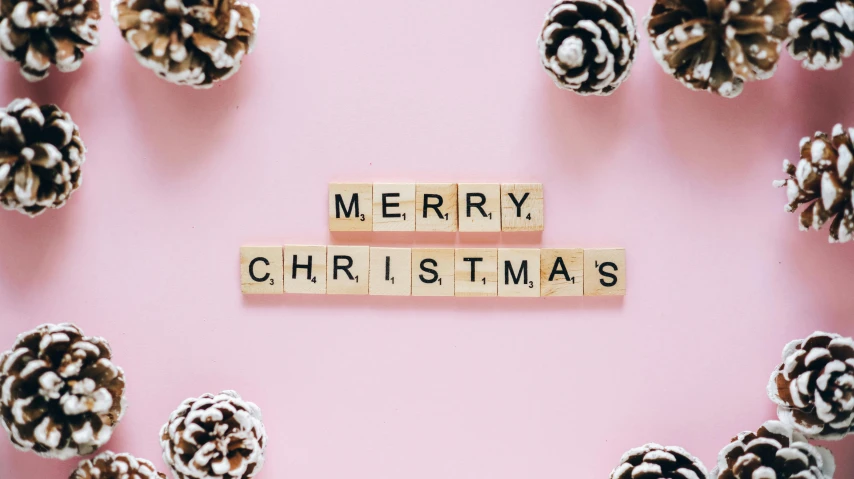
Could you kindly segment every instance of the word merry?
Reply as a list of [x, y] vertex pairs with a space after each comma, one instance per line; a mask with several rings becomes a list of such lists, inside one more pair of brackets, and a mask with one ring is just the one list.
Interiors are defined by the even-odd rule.
[[329, 231], [380, 231], [491, 232], [544, 231], [543, 184], [418, 184], [414, 183], [396, 184], [351, 184], [335, 183], [329, 185]]
[[241, 248], [241, 287], [244, 294], [314, 294], [394, 296], [533, 297], [625, 295], [626, 262], [624, 249], [434, 248], [382, 248], [363, 246], [320, 246], [286, 245], [281, 246], [247, 246]]

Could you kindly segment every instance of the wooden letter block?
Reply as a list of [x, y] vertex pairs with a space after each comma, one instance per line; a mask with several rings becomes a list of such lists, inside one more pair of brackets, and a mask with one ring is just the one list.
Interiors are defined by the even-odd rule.
[[455, 250], [450, 248], [422, 249], [414, 248], [412, 252], [412, 296], [454, 296], [454, 284]]
[[411, 248], [377, 248], [371, 247], [370, 252], [370, 295], [391, 296], [411, 296]]
[[543, 188], [542, 184], [501, 184], [502, 231], [507, 232], [538, 231], [544, 231], [544, 211]]
[[415, 231], [416, 218], [415, 213], [415, 184], [373, 184], [373, 231], [401, 231], [410, 232]]
[[416, 231], [441, 232], [456, 232], [458, 228], [457, 216], [458, 212], [457, 199], [457, 184], [416, 184]]
[[240, 248], [241, 290], [243, 294], [283, 294], [283, 269], [282, 246], [246, 246]]
[[626, 292], [626, 257], [624, 249], [585, 249], [584, 254], [584, 296], [624, 296]]
[[541, 297], [580, 296], [584, 295], [584, 249], [541, 249]]
[[482, 297], [497, 296], [497, 268], [498, 264], [497, 249], [461, 248], [455, 250], [455, 297]]
[[372, 200], [372, 184], [355, 184], [333, 183], [329, 185], [329, 231], [372, 231], [373, 227]]
[[326, 246], [284, 245], [284, 293], [289, 294], [325, 294], [327, 285], [326, 276], [326, 263], [327, 257]]
[[369, 246], [335, 246], [329, 245], [327, 249], [327, 294], [334, 295], [369, 295]]
[[498, 249], [498, 297], [540, 297], [540, 249], [529, 249], [515, 248], [513, 249]]
[[458, 184], [459, 221], [459, 232], [501, 232], [500, 184]]

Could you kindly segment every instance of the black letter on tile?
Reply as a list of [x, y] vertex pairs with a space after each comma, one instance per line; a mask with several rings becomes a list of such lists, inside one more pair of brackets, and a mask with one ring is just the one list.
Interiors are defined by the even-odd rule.
[[557, 257], [554, 265], [549, 277], [549, 282], [554, 281], [555, 276], [559, 274], [565, 277], [566, 281], [570, 281], [571, 279], [569, 275], [562, 257]]
[[522, 204], [526, 201], [529, 196], [529, 194], [527, 191], [523, 196], [521, 200], [517, 200], [514, 193], [508, 193], [509, 197], [516, 207], [516, 216], [521, 218], [521, 210]]
[[[483, 206], [486, 200], [485, 195], [481, 193], [467, 193], [466, 197], [467, 209], [467, 217], [472, 217], [472, 208], [477, 208], [480, 212], [483, 217], [488, 217], [487, 213], [484, 211]], [[477, 203], [473, 202], [473, 198], [478, 198], [479, 200]]]
[[296, 279], [298, 269], [307, 269], [307, 279], [312, 279], [312, 267], [313, 257], [309, 254], [307, 264], [303, 265], [298, 264], [298, 256], [293, 254], [292, 269], [292, 279]]
[[[349, 268], [353, 266], [353, 260], [351, 256], [345, 255], [335, 255], [333, 258], [333, 280], [338, 280], [338, 273], [339, 269], [344, 271], [344, 272], [351, 281], [355, 279], [349, 270]], [[344, 266], [338, 264], [340, 260], [346, 260], [347, 264]]]
[[354, 193], [351, 198], [351, 201], [349, 207], [345, 206], [342, 195], [340, 194], [335, 194], [335, 200], [336, 218], [341, 218], [341, 210], [343, 210], [344, 216], [346, 218], [350, 218], [353, 213], [357, 219], [360, 215], [359, 210], [358, 193]]
[[476, 275], [476, 263], [479, 262], [483, 261], [483, 258], [481, 257], [476, 258], [472, 257], [473, 258], [463, 258], [464, 261], [467, 261], [471, 263], [471, 282], [475, 282], [476, 280], [475, 273]]
[[616, 285], [618, 280], [616, 275], [611, 272], [604, 271], [604, 267], [609, 267], [613, 268], [613, 271], [618, 271], [617, 265], [612, 262], [605, 262], [598, 266], [599, 271], [600, 275], [611, 279], [607, 282], [603, 279], [599, 280], [601, 285], [605, 287], [612, 287]]
[[520, 269], [518, 275], [514, 273], [512, 266], [511, 261], [505, 261], [505, 285], [509, 285], [509, 281], [512, 279], [514, 284], [519, 284], [521, 279], [524, 278], [522, 282], [524, 284], [528, 283], [528, 260], [523, 260], [521, 264]]
[[[424, 194], [423, 211], [423, 218], [427, 218], [428, 209], [433, 209], [440, 219], [445, 219], [441, 212], [439, 208], [443, 205], [443, 199], [441, 195], [433, 194]], [[435, 199], [438, 201], [434, 204], [430, 204], [429, 199]]]
[[265, 273], [263, 277], [259, 278], [255, 275], [254, 271], [254, 267], [257, 262], [262, 262], [268, 266], [270, 265], [269, 261], [265, 258], [261, 257], [257, 257], [252, 260], [249, 265], [249, 274], [252, 280], [256, 282], [264, 282], [270, 277], [269, 273]]
[[[432, 275], [432, 279], [427, 279], [423, 274], [419, 275], [420, 280], [425, 283], [430, 284], [434, 283], [439, 279], [438, 274], [433, 268], [437, 267], [438, 263], [433, 259], [428, 258], [421, 261], [420, 266], [421, 270]], [[426, 266], [426, 264], [431, 264], [432, 268]]]
[[401, 217], [401, 213], [388, 213], [387, 210], [389, 208], [394, 208], [399, 206], [399, 203], [388, 203], [387, 200], [389, 198], [395, 198], [401, 195], [398, 193], [382, 193], [382, 217], [387, 218], [397, 218]]

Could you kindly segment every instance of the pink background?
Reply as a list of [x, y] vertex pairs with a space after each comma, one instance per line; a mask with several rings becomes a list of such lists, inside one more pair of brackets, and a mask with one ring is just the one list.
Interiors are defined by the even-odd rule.
[[[259, 44], [237, 76], [209, 92], [169, 85], [138, 65], [109, 18], [102, 21], [103, 43], [75, 74], [54, 74], [36, 86], [21, 80], [13, 63], [0, 65], [0, 104], [20, 96], [58, 103], [78, 121], [89, 149], [82, 188], [65, 208], [32, 220], [13, 212], [0, 212], [0, 347], [9, 348], [18, 333], [44, 322], [70, 321], [112, 342], [115, 360], [126, 372], [130, 408], [108, 448], [151, 459], [162, 467], [157, 431], [184, 398], [231, 388], [262, 407], [270, 439], [266, 466], [258, 478], [491, 478], [606, 478], [624, 451], [649, 441], [686, 447], [712, 468], [719, 450], [739, 431], [755, 428], [776, 414], [764, 387], [785, 343], [819, 329], [854, 335], [854, 246], [828, 246], [826, 233], [798, 233], [796, 216], [783, 213], [784, 191], [772, 189], [783, 159], [796, 157], [800, 137], [840, 122], [854, 126], [853, 59], [837, 72], [807, 72], [786, 56], [773, 80], [750, 84], [735, 101], [689, 91], [659, 69], [643, 35], [636, 66], [628, 82], [609, 98], [582, 98], [555, 88], [540, 67], [535, 40], [551, 0], [303, 1], [257, 0], [262, 16]], [[475, 300], [360, 297], [242, 297], [239, 290], [238, 248], [249, 243], [430, 244], [627, 247], [629, 295], [623, 299]], [[326, 213], [329, 181], [542, 181], [546, 188], [546, 231], [540, 235], [328, 235]], [[0, 479], [64, 479], [74, 466], [19, 452], [0, 439]], [[854, 438], [832, 445], [840, 463], [838, 479], [854, 477]], [[631, 0], [641, 18], [651, 1]]]

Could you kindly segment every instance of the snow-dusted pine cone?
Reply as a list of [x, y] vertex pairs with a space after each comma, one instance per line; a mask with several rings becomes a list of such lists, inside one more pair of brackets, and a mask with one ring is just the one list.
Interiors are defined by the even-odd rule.
[[126, 40], [134, 50], [140, 63], [168, 81], [178, 84], [190, 85], [196, 88], [209, 88], [214, 83], [226, 79], [238, 71], [244, 56], [251, 53], [255, 43], [257, 24], [261, 14], [255, 5], [233, 0], [112, 0], [112, 15]]
[[768, 385], [768, 395], [778, 406], [778, 414], [781, 420], [809, 438], [828, 440], [840, 439], [848, 434], [854, 433], [854, 339], [824, 332], [816, 332], [805, 339], [791, 342], [783, 349], [783, 362], [772, 375]]
[[4, 209], [17, 211], [35, 217], [49, 208], [59, 208], [65, 205], [68, 199], [81, 184], [81, 166], [85, 160], [86, 149], [80, 137], [78, 128], [69, 115], [54, 105], [39, 106], [28, 99], [17, 99], [4, 108], [0, 108], [0, 204]]
[[784, 209], [788, 212], [793, 212], [803, 205], [807, 205], [800, 213], [800, 230], [805, 231], [811, 228], [818, 230], [828, 221], [832, 219], [829, 232], [830, 243], [844, 243], [850, 241], [854, 235], [854, 163], [852, 140], [854, 129], [843, 130], [841, 124], [834, 125], [831, 136], [821, 132], [816, 132], [814, 138], [804, 137], [800, 142], [800, 159], [796, 166], [787, 160], [783, 161], [783, 171], [789, 175], [788, 179], [773, 182], [775, 187], [786, 187], [788, 203]]
[[161, 443], [164, 461], [171, 467], [177, 479], [247, 479], [256, 475], [263, 466], [267, 440], [260, 409], [254, 404], [244, 400], [234, 391], [224, 391], [216, 395], [208, 394], [186, 400], [172, 414], [161, 430]]
[[676, 447], [666, 447], [651, 443], [638, 448], [632, 449], [625, 453], [621, 459], [621, 464], [610, 474], [610, 479], [706, 479], [708, 475], [707, 471], [700, 461], [682, 448]]
[[8, 60], [19, 62], [21, 74], [29, 81], [38, 81], [48, 76], [48, 69], [52, 63], [62, 72], [74, 71], [80, 67], [85, 53], [99, 44], [98, 23], [100, 19], [100, 8], [97, 0], [0, 0], [0, 56]]
[[124, 392], [125, 386], [123, 371], [111, 361], [111, 348], [103, 338], [85, 336], [77, 326], [70, 324], [46, 324], [18, 336], [13, 348], [0, 354], [0, 416], [14, 446], [21, 450], [30, 450], [44, 457], [61, 459], [90, 454], [108, 441], [125, 410]]
[[542, 64], [557, 86], [584, 95], [607, 95], [613, 92], [628, 76], [635, 57], [638, 39], [633, 9], [625, 4], [624, 0], [558, 0], [547, 14], [538, 42]]
[[148, 460], [136, 458], [127, 453], [117, 454], [107, 451], [87, 460], [82, 461], [72, 473], [68, 479], [166, 479], [166, 475], [157, 471], [154, 465]]
[[793, 17], [788, 26], [790, 38], [788, 45], [788, 51], [794, 59], [801, 60], [804, 67], [811, 70], [824, 69], [832, 70], [841, 67], [842, 59], [851, 55], [854, 50], [854, 2], [850, 0], [791, 0], [793, 8]]
[[744, 432], [733, 438], [731, 443], [720, 452], [716, 469], [712, 472], [711, 479], [832, 479], [835, 469], [835, 462], [831, 453], [826, 449], [808, 444], [806, 438], [790, 427], [778, 421], [768, 421], [756, 432]]
[[790, 16], [790, 0], [656, 0], [646, 20], [646, 24], [655, 58], [667, 72], [691, 89], [709, 91], [725, 97], [734, 97], [741, 93], [745, 81], [769, 79], [775, 71], [783, 43], [788, 37], [787, 26]]

